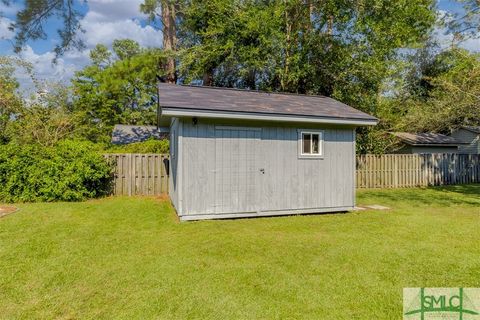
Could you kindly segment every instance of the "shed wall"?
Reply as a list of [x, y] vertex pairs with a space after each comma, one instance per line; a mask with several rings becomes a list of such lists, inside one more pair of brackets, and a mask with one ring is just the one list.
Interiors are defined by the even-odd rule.
[[451, 136], [452, 136], [463, 142], [470, 143], [467, 145], [460, 145], [459, 148], [459, 153], [464, 154], [480, 154], [480, 134], [477, 134], [468, 130], [462, 129], [452, 132]]
[[[176, 204], [178, 214], [185, 217], [203, 215], [210, 217], [247, 213], [251, 215], [337, 211], [349, 209], [354, 206], [355, 137], [354, 128], [350, 127], [308, 125], [302, 124], [288, 124], [281, 126], [277, 123], [234, 122], [199, 119], [195, 126], [190, 119], [181, 120], [183, 129], [179, 153], [182, 155], [182, 165], [177, 168], [181, 171], [182, 183], [181, 199], [171, 200], [181, 202], [181, 208]], [[324, 140], [324, 158], [305, 159], [298, 156], [298, 129], [308, 129], [323, 130]], [[230, 180], [219, 180], [218, 175], [227, 172], [221, 169], [226, 163], [246, 169], [229, 171], [235, 173]], [[243, 179], [255, 180], [255, 196], [242, 194], [238, 189], [250, 182]], [[227, 128], [232, 125], [236, 130], [231, 131], [234, 136], [219, 136], [218, 127]], [[252, 176], [247, 164], [243, 165], [243, 161], [254, 162], [256, 176]], [[258, 128], [257, 134], [244, 133], [243, 127]], [[219, 198], [219, 187], [227, 190], [227, 197]], [[228, 195], [239, 194], [239, 198], [228, 199]], [[251, 209], [254, 202], [258, 203], [256, 211]], [[226, 148], [230, 143], [238, 145], [232, 148]], [[232, 156], [232, 150], [236, 150], [238, 155]], [[227, 200], [234, 204], [230, 208]], [[260, 173], [263, 167], [265, 173]], [[236, 172], [242, 172], [241, 177]]]
[[169, 193], [172, 203], [177, 210], [179, 210], [178, 201], [179, 188], [178, 183], [179, 182], [178, 175], [179, 171], [178, 166], [179, 150], [178, 146], [179, 138], [178, 140], [179, 135], [180, 121], [178, 121], [178, 118], [172, 118], [170, 128], [170, 151], [169, 174]]

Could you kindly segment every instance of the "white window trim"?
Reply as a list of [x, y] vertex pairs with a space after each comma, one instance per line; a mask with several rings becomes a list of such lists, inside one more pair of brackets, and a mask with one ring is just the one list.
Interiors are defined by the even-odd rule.
[[[324, 157], [324, 130], [299, 129], [298, 130], [298, 158], [307, 159], [323, 159]], [[309, 153], [307, 154], [303, 153], [303, 134], [318, 134], [319, 136], [319, 153], [317, 154], [313, 154]]]

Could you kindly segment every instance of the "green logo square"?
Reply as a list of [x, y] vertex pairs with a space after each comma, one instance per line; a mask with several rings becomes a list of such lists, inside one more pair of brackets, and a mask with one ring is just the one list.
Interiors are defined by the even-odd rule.
[[456, 320], [480, 320], [480, 288], [404, 288], [403, 293], [403, 319], [408, 320], [412, 320], [416, 319], [423, 320], [435, 319]]

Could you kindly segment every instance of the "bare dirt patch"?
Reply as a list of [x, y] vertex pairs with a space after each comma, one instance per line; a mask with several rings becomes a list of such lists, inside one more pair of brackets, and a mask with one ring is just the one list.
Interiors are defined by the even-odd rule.
[[16, 212], [18, 209], [17, 207], [11, 206], [4, 206], [0, 205], [0, 218], [1, 218], [9, 214]]
[[355, 211], [374, 210], [388, 210], [391, 208], [384, 206], [375, 204], [376, 205], [359, 206], [357, 206], [352, 210]]

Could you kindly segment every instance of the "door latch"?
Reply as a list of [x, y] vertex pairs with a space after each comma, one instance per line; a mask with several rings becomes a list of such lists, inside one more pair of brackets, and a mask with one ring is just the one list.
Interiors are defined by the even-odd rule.
[[263, 168], [261, 168], [260, 171], [262, 174], [265, 174], [265, 169]]

